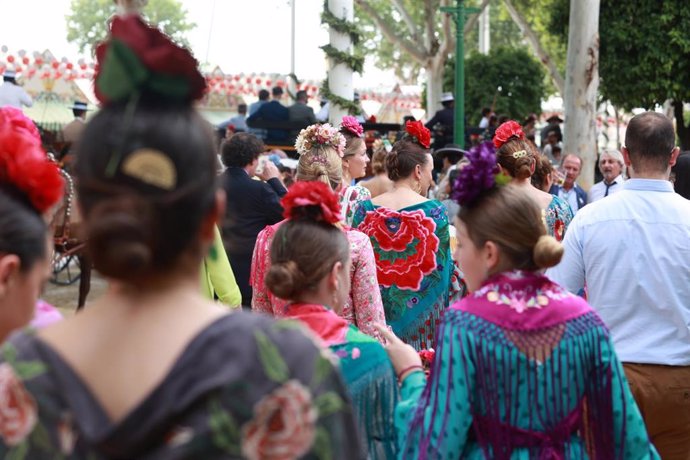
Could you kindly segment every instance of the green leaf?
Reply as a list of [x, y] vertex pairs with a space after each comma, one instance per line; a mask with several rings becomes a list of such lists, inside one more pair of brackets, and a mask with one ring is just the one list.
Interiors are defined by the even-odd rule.
[[240, 434], [239, 429], [231, 413], [223, 409], [217, 401], [211, 402], [211, 412], [209, 421], [209, 425], [212, 431], [213, 441], [215, 445], [226, 453], [235, 454], [240, 454]]
[[31, 443], [37, 446], [41, 450], [48, 451], [52, 450], [51, 440], [49, 434], [43, 425], [39, 421], [36, 425], [30, 437], [31, 439]]
[[281, 355], [278, 349], [262, 331], [256, 331], [254, 335], [257, 343], [259, 354], [259, 359], [268, 378], [278, 383], [283, 383], [287, 381], [289, 377], [289, 372], [288, 367]]
[[315, 364], [314, 373], [312, 379], [312, 388], [318, 387], [330, 373], [333, 366], [331, 362], [326, 358], [320, 355], [319, 355]]
[[29, 380], [34, 378], [46, 372], [47, 368], [42, 362], [38, 361], [19, 361], [14, 364], [14, 369], [17, 376], [22, 380]]
[[319, 412], [319, 417], [325, 417], [340, 411], [346, 406], [343, 401], [337, 393], [333, 392], [327, 392], [317, 397], [315, 401], [315, 405]]
[[5, 460], [24, 460], [27, 458], [27, 454], [29, 449], [29, 444], [25, 439], [22, 443], [14, 447], [8, 451], [5, 457]]
[[17, 352], [16, 349], [13, 344], [9, 343], [6, 343], [3, 348], [2, 354], [4, 359], [8, 364], [13, 365], [16, 359]]
[[332, 451], [332, 446], [330, 436], [327, 430], [323, 427], [318, 427], [316, 434], [313, 450], [316, 456], [321, 460], [331, 460], [333, 456]]

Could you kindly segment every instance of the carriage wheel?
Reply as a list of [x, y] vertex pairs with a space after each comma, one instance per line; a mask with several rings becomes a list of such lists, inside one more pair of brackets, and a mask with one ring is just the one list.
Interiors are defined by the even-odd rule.
[[78, 257], [74, 254], [64, 255], [56, 252], [53, 257], [52, 266], [52, 275], [50, 280], [54, 285], [65, 286], [71, 285], [80, 279], [81, 269]]

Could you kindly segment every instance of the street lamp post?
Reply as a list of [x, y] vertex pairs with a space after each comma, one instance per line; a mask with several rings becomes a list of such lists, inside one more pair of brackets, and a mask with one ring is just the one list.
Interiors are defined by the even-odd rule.
[[466, 8], [464, 5], [464, 0], [456, 0], [456, 7], [441, 7], [442, 12], [453, 15], [456, 26], [456, 51], [455, 74], [455, 100], [454, 129], [454, 144], [465, 146], [465, 140], [464, 130], [465, 126], [464, 119], [464, 43], [464, 27], [466, 15], [480, 12], [481, 10], [477, 8]]

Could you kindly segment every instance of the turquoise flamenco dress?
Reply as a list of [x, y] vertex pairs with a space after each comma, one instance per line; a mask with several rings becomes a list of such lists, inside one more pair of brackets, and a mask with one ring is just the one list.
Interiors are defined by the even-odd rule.
[[361, 332], [355, 327], [326, 307], [321, 305], [295, 303], [287, 305], [285, 317], [301, 321], [329, 348], [338, 359], [340, 369], [350, 395], [357, 425], [367, 452], [362, 452], [363, 458], [378, 460], [394, 459], [397, 455], [397, 434], [393, 422], [394, 412], [398, 399], [398, 384], [393, 367], [383, 346], [375, 339]]
[[442, 203], [432, 200], [397, 210], [377, 206], [368, 200], [361, 203], [354, 212], [353, 226], [369, 236], [374, 250], [378, 277], [386, 320], [397, 336], [418, 350], [434, 347], [437, 327], [444, 311], [452, 301], [462, 296], [464, 289], [461, 273], [451, 257], [449, 227], [447, 213]]
[[587, 303], [539, 274], [515, 271], [497, 275], [485, 282], [481, 289], [449, 308], [441, 325], [435, 358], [428, 383], [423, 372], [416, 371], [403, 381], [395, 422], [401, 444], [399, 459], [496, 459], [500, 460], [629, 459], [660, 459], [649, 439], [642, 417], [630, 391], [621, 365], [615, 353], [607, 328]]

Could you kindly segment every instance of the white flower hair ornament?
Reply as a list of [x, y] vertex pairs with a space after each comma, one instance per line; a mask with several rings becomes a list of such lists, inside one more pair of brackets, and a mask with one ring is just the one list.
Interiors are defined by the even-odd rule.
[[295, 142], [295, 147], [299, 155], [303, 155], [315, 147], [324, 146], [328, 146], [333, 147], [341, 158], [343, 157], [346, 143], [345, 137], [334, 127], [327, 123], [310, 125], [306, 128], [301, 130]]

